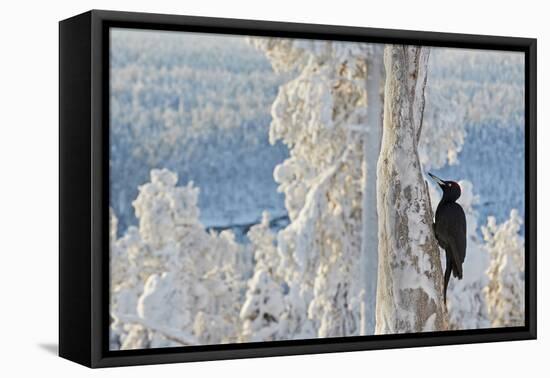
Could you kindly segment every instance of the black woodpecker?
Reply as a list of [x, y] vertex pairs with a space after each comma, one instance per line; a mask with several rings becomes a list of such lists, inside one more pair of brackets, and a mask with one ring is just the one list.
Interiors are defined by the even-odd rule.
[[451, 272], [455, 278], [462, 279], [463, 275], [463, 270], [462, 266], [465, 259], [467, 235], [466, 220], [465, 214], [463, 208], [455, 201], [461, 196], [461, 189], [458, 183], [453, 181], [444, 181], [429, 172], [428, 174], [439, 186], [443, 190], [443, 195], [437, 207], [434, 226], [435, 235], [439, 245], [445, 250], [446, 256], [446, 267], [444, 277], [444, 301], [446, 305], [446, 294]]

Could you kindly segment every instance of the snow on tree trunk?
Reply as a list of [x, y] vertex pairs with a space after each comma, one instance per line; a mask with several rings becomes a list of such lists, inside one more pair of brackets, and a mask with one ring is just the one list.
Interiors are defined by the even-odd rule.
[[379, 257], [376, 314], [376, 334], [402, 333], [445, 330], [447, 326], [446, 313], [443, 302], [442, 287], [443, 279], [439, 253], [432, 227], [432, 213], [427, 188], [424, 181], [418, 154], [418, 143], [421, 132], [429, 50], [425, 48], [415, 46], [389, 45], [385, 48], [384, 60], [386, 72], [383, 135], [378, 167]]
[[376, 165], [380, 149], [382, 121], [381, 115], [382, 109], [380, 90], [382, 78], [382, 69], [381, 65], [382, 55], [382, 49], [375, 48], [370, 59], [368, 60], [366, 85], [367, 93], [367, 125], [363, 140], [362, 185], [362, 216], [361, 249], [361, 274], [362, 286], [360, 310], [361, 314], [360, 335], [373, 334], [375, 326], [376, 286], [378, 262], [378, 224], [376, 182]]

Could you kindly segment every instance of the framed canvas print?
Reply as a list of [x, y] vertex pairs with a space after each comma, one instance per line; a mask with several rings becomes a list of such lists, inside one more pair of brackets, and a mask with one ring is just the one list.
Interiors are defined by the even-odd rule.
[[98, 367], [528, 339], [536, 338], [536, 40], [532, 39], [102, 11], [94, 10], [60, 22], [60, 200], [59, 355], [90, 367]]

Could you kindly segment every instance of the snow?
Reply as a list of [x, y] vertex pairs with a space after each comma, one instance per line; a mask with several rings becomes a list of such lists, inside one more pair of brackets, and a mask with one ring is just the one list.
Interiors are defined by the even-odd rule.
[[[244, 247], [236, 243], [233, 232], [209, 233], [199, 221], [199, 211], [197, 206], [199, 191], [192, 183], [177, 187], [177, 175], [168, 169], [151, 171], [151, 181], [140, 187], [139, 194], [134, 202], [140, 228], [130, 227], [125, 235], [112, 243], [111, 251], [117, 251], [111, 259], [112, 283], [115, 277], [120, 283], [112, 288], [111, 316], [116, 320], [112, 326], [112, 334], [118, 337], [119, 349], [172, 346], [185, 335], [192, 335], [194, 343], [205, 344], [237, 341], [239, 337], [237, 330], [240, 295], [245, 286], [240, 276], [251, 268]], [[129, 317], [133, 319], [123, 326], [119, 324]]]
[[284, 213], [284, 197], [277, 192], [272, 177], [273, 167], [288, 156], [287, 148], [280, 143], [270, 146], [268, 138], [271, 107], [279, 86], [287, 77], [273, 72], [269, 62], [263, 54], [245, 43], [242, 37], [235, 37], [206, 34], [141, 31], [115, 28], [111, 31], [110, 168], [111, 196], [110, 205], [116, 213], [122, 230], [138, 223], [130, 202], [138, 195], [138, 186], [148, 182], [151, 169], [167, 168], [177, 174], [182, 185], [192, 181], [201, 189], [199, 204], [202, 221], [207, 227], [238, 223], [242, 218], [259, 219], [264, 209], [274, 213]]
[[418, 154], [418, 140], [422, 135], [422, 114], [424, 106], [424, 91], [429, 49], [417, 47], [388, 45], [385, 49], [384, 60], [386, 71], [383, 136], [378, 165], [377, 185], [378, 189], [379, 249], [378, 279], [376, 305], [376, 334], [421, 332], [431, 317], [435, 314], [433, 330], [445, 330], [446, 318], [442, 298], [442, 273], [436, 241], [431, 227], [432, 223], [428, 193], [425, 186]]
[[[416, 96], [412, 114], [405, 107], [395, 115], [410, 118], [421, 135], [417, 160], [410, 158], [416, 135], [412, 133], [384, 141], [400, 180], [388, 175], [390, 185], [381, 187], [386, 209], [378, 209], [365, 197], [376, 200], [376, 177], [368, 178], [379, 154], [373, 147], [379, 144], [371, 94], [367, 74], [380, 46], [327, 41], [248, 38], [193, 34], [145, 32], [118, 30], [112, 34], [111, 131], [111, 230], [111, 349], [127, 349], [361, 335], [374, 333], [373, 307], [384, 306], [375, 325], [383, 333], [442, 330], [440, 283], [444, 254], [433, 256], [430, 215], [422, 172], [433, 171], [445, 178], [460, 180], [463, 194], [460, 200], [468, 218], [468, 247], [463, 280], [451, 279], [448, 302], [449, 329], [470, 329], [521, 323], [524, 281], [522, 225], [523, 206], [523, 61], [520, 55], [432, 48], [430, 55], [424, 117], [422, 98]], [[395, 259], [396, 266], [378, 266], [371, 253], [378, 253], [376, 234], [377, 215], [386, 218], [384, 244], [409, 257]], [[376, 298], [372, 293], [380, 274], [387, 277], [388, 298]], [[421, 93], [423, 80], [410, 81], [407, 92]], [[432, 209], [436, 207], [440, 191], [429, 183]], [[424, 77], [425, 56], [419, 70], [408, 67], [407, 74]], [[427, 305], [418, 310], [412, 305], [418, 301]]]
[[498, 226], [494, 217], [489, 218], [486, 226], [482, 227], [485, 243], [485, 247], [491, 257], [491, 262], [487, 271], [489, 283], [484, 289], [488, 304], [489, 317], [493, 327], [520, 326], [525, 326], [525, 289], [524, 267], [525, 257], [524, 240], [519, 234], [519, 229], [522, 221], [516, 209], [512, 209], [508, 220]]
[[240, 317], [243, 321], [243, 337], [248, 341], [262, 341], [277, 340], [282, 336], [278, 335], [280, 318], [285, 309], [284, 299], [282, 289], [280, 285], [273, 281], [269, 274], [263, 270], [257, 270], [253, 277], [248, 283], [249, 287], [245, 300], [240, 312]]
[[434, 312], [427, 320], [422, 330], [422, 332], [427, 332], [436, 331], [435, 325], [436, 315]]
[[267, 53], [276, 69], [292, 71], [297, 76], [281, 87], [272, 109], [273, 119], [270, 130], [270, 142], [281, 140], [290, 149], [290, 157], [274, 169], [274, 176], [281, 192], [285, 194], [285, 203], [291, 222], [285, 229], [279, 232], [277, 245], [281, 255], [280, 269], [284, 271], [290, 293], [302, 295], [298, 308], [308, 312], [299, 316], [311, 318], [319, 337], [354, 335], [360, 332], [360, 315], [361, 298], [364, 294], [364, 285], [360, 275], [361, 267], [356, 263], [359, 258], [358, 246], [361, 245], [360, 225], [362, 182], [350, 178], [362, 176], [363, 143], [368, 136], [355, 137], [357, 125], [366, 124], [365, 57], [369, 49], [362, 45], [320, 41], [315, 42], [296, 40], [260, 40], [253, 42]]
[[[159, 324], [166, 325], [175, 329], [184, 329], [189, 325], [191, 318], [189, 311], [186, 310], [188, 306], [186, 297], [184, 292], [177, 292], [178, 296], [174, 298], [174, 292], [173, 288], [179, 283], [173, 273], [164, 272], [160, 275], [156, 274], [151, 275], [145, 282], [143, 294], [140, 297], [137, 304], [137, 312], [140, 318], [147, 319], [154, 324]], [[163, 308], [163, 311], [158, 311], [159, 308]]]

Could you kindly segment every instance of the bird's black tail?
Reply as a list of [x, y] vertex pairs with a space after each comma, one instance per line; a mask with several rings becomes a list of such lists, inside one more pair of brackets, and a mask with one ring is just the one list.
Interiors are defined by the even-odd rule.
[[452, 267], [452, 265], [450, 261], [447, 261], [446, 268], [444, 276], [444, 302], [446, 306], [446, 303], [447, 289], [451, 273]]
[[453, 264], [452, 269], [453, 277], [458, 278], [460, 281], [463, 277], [463, 273], [462, 264], [458, 263], [459, 264]]

